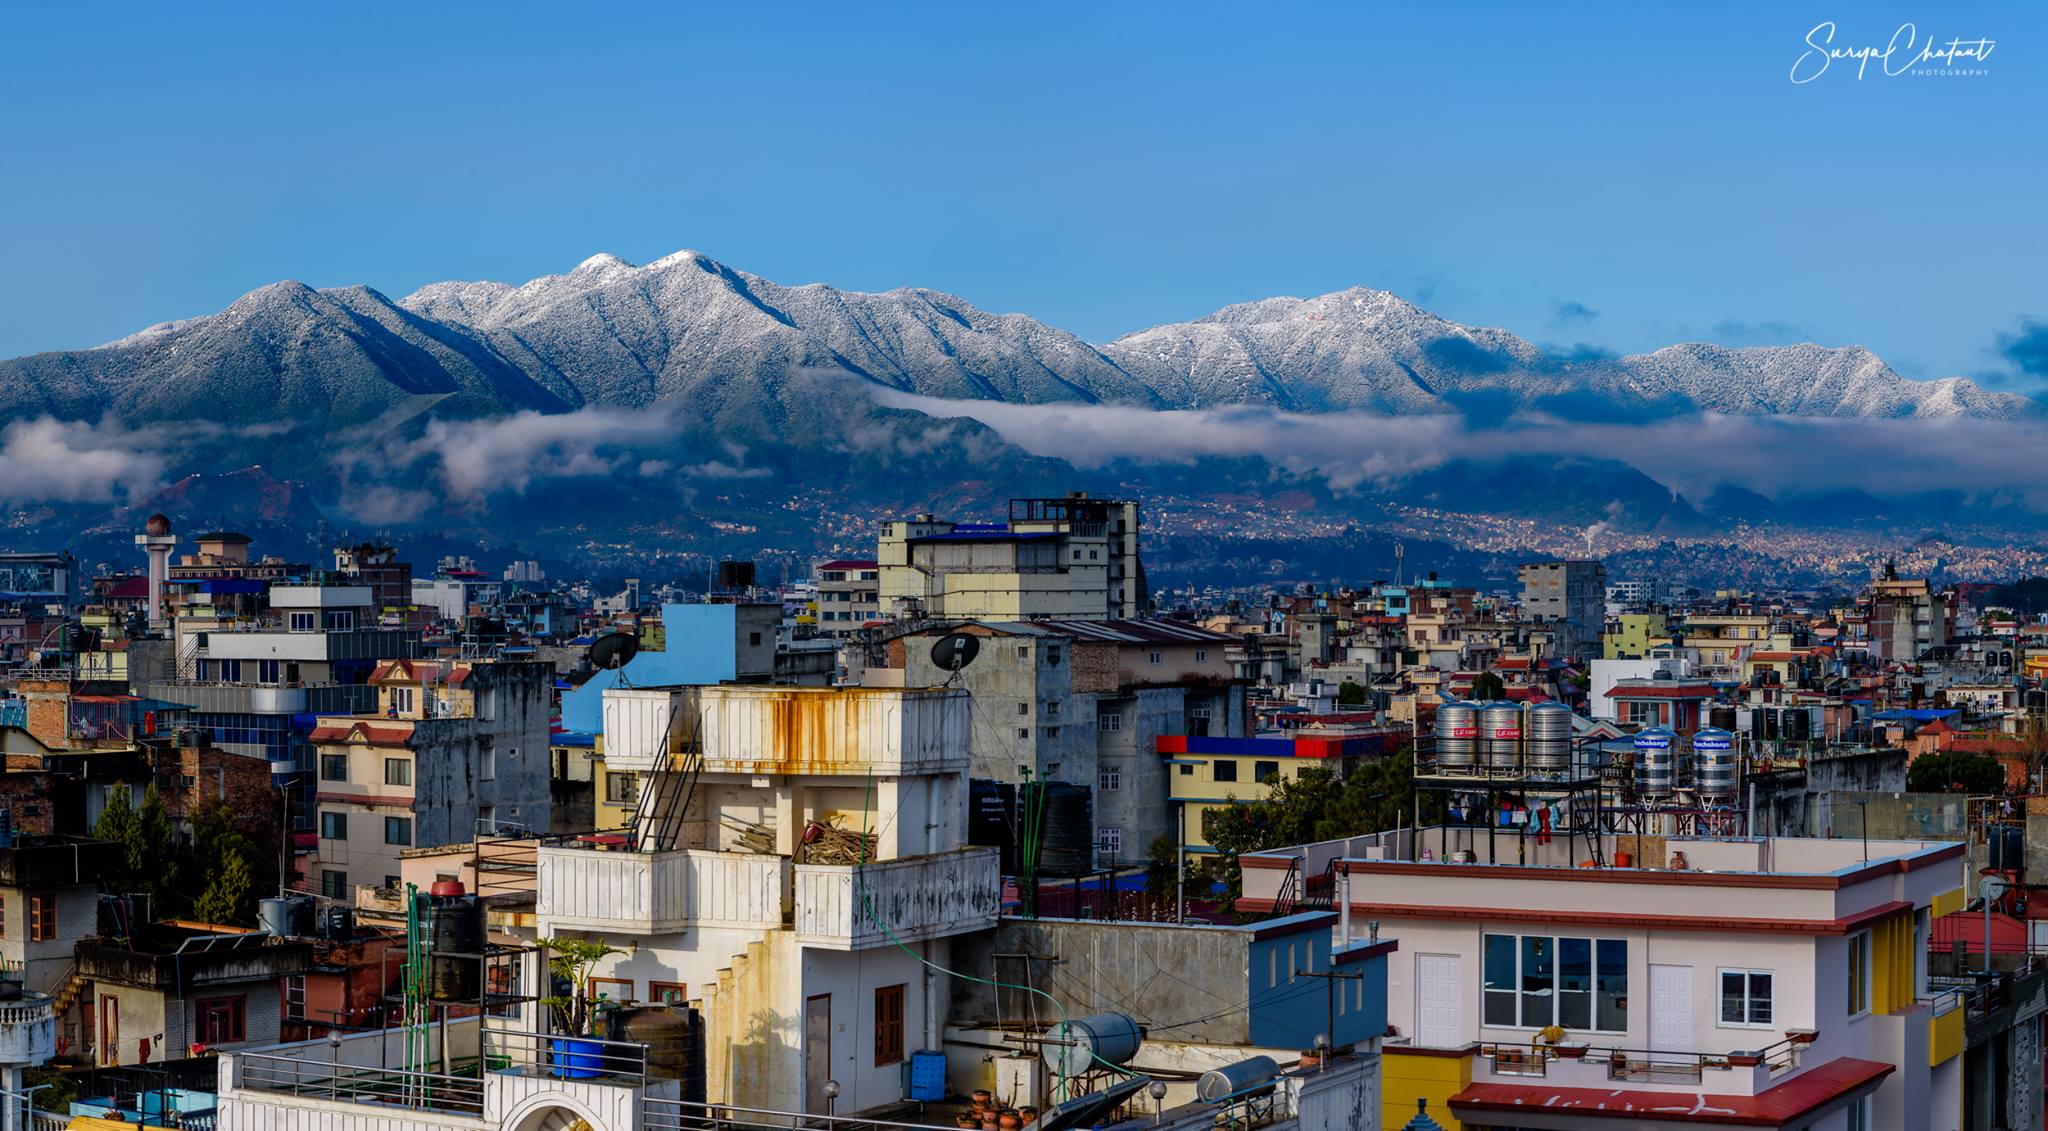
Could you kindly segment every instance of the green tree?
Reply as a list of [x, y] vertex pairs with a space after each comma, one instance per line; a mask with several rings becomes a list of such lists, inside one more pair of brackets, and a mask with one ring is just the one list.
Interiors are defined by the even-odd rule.
[[1337, 698], [1338, 704], [1344, 706], [1362, 706], [1368, 702], [1368, 696], [1367, 689], [1362, 685], [1352, 680], [1345, 680], [1340, 683]]
[[206, 885], [194, 902], [193, 915], [202, 922], [220, 924], [247, 924], [254, 921], [253, 908], [256, 886], [256, 875], [248, 857], [254, 854], [254, 846], [245, 838], [236, 833], [233, 839], [239, 846], [232, 845], [209, 872]]
[[1995, 759], [1972, 753], [1956, 751], [1945, 751], [1926, 754], [1914, 759], [1908, 768], [1907, 785], [1908, 792], [1935, 793], [1995, 794], [2004, 792], [2006, 782], [2005, 770]]
[[1148, 847], [1147, 865], [1145, 873], [1147, 895], [1154, 904], [1168, 904], [1174, 899], [1177, 870], [1180, 866], [1180, 847], [1173, 837], [1163, 835], [1155, 838]]
[[594, 1020], [593, 1007], [596, 1003], [590, 998], [590, 985], [597, 963], [607, 956], [621, 952], [603, 940], [559, 936], [537, 941], [549, 954], [549, 967], [554, 976], [569, 983], [572, 992], [567, 995], [551, 995], [541, 999], [541, 1004], [551, 1007], [561, 1032], [571, 1036], [590, 1036], [589, 1026]]
[[254, 923], [256, 897], [265, 880], [275, 881], [269, 864], [271, 854], [238, 827], [234, 812], [220, 799], [207, 799], [193, 818], [182, 875], [188, 878], [189, 887], [179, 893], [192, 903], [194, 917], [207, 922], [246, 925]]
[[1471, 698], [1476, 701], [1485, 701], [1499, 699], [1505, 697], [1505, 683], [1499, 675], [1491, 671], [1482, 671], [1474, 677], [1471, 689]]
[[[1412, 748], [1403, 748], [1391, 757], [1360, 764], [1347, 776], [1323, 766], [1307, 767], [1296, 778], [1275, 780], [1265, 798], [1243, 804], [1234, 804], [1207, 810], [1204, 823], [1205, 837], [1217, 851], [1214, 863], [1225, 890], [1226, 907], [1233, 906], [1242, 889], [1238, 858], [1243, 854], [1378, 832], [1408, 824], [1412, 818], [1414, 766]], [[1440, 803], [1426, 793], [1421, 821], [1425, 824], [1442, 819]]]

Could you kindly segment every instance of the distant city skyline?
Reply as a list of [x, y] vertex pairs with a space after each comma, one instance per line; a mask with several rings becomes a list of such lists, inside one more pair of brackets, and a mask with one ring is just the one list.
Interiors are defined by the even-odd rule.
[[[609, 251], [639, 263], [687, 247], [784, 283], [946, 289], [988, 310], [1024, 312], [1098, 342], [1237, 302], [1371, 285], [1463, 323], [1501, 326], [1536, 342], [1634, 352], [1678, 342], [1864, 344], [1912, 378], [1967, 376], [1996, 388], [2038, 395], [2048, 368], [2039, 264], [2048, 258], [2048, 153], [2025, 141], [2029, 109], [2048, 102], [2035, 47], [2048, 20], [2034, 10], [1967, 6], [1615, 8], [1618, 20], [1581, 8], [1058, 6], [1022, 10], [806, 6], [768, 20], [745, 12], [612, 5], [604, 17], [547, 9], [259, 7], [127, 10], [117, 24], [42, 5], [11, 14], [16, 42], [37, 44], [0, 77], [11, 175], [0, 186], [0, 357], [99, 344], [161, 321], [207, 314], [278, 278], [403, 293], [442, 278], [525, 280]], [[1832, 19], [1839, 45], [1884, 44], [1909, 21], [1918, 40], [1995, 39], [1977, 74], [1898, 74], [1839, 60], [1811, 82], [1791, 81], [1813, 28]]]

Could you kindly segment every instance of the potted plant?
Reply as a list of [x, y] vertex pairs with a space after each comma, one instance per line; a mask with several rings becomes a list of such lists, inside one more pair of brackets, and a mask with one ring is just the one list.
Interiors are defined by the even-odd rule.
[[603, 1069], [603, 1044], [591, 1030], [595, 1020], [589, 986], [598, 961], [621, 951], [602, 940], [558, 937], [539, 941], [548, 952], [550, 973], [570, 986], [570, 995], [551, 995], [540, 1000], [551, 1009], [560, 1035], [550, 1040], [555, 1074], [569, 1078], [588, 1078], [600, 1075]]

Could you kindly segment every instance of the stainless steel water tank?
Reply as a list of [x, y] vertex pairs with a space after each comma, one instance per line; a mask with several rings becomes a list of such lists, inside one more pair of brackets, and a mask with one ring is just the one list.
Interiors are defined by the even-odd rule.
[[1072, 1078], [1103, 1064], [1122, 1066], [1135, 1056], [1142, 1042], [1142, 1030], [1131, 1017], [1120, 1013], [1105, 1013], [1062, 1022], [1054, 1025], [1048, 1035], [1051, 1039], [1043, 1047], [1043, 1056], [1048, 1068], [1065, 1077]]
[[1653, 800], [1668, 798], [1673, 791], [1675, 766], [1673, 746], [1675, 735], [1669, 729], [1658, 727], [1645, 730], [1633, 736], [1635, 789], [1640, 797]]
[[1724, 802], [1734, 797], [1738, 790], [1739, 765], [1733, 733], [1717, 728], [1706, 728], [1695, 733], [1692, 739], [1695, 789], [1701, 799]]
[[1563, 703], [1545, 702], [1533, 705], [1525, 715], [1527, 767], [1531, 773], [1567, 773], [1571, 767], [1573, 711]]
[[1480, 706], [1469, 701], [1442, 702], [1437, 709], [1435, 728], [1438, 771], [1453, 773], [1469, 773], [1477, 764]]
[[1197, 1099], [1212, 1105], [1247, 1089], [1256, 1087], [1273, 1079], [1280, 1074], [1279, 1065], [1269, 1056], [1254, 1056], [1249, 1058], [1205, 1072], [1199, 1079], [1197, 1086]]
[[1520, 705], [1512, 701], [1498, 700], [1486, 704], [1481, 714], [1482, 741], [1488, 768], [1494, 772], [1519, 773], [1522, 768], [1523, 713]]

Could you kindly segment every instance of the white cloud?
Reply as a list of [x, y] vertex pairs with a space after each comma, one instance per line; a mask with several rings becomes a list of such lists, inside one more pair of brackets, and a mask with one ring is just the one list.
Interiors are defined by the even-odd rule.
[[0, 501], [108, 502], [119, 496], [143, 495], [161, 484], [165, 470], [164, 437], [149, 431], [127, 431], [114, 424], [99, 425], [42, 418], [14, 421], [0, 428]]

